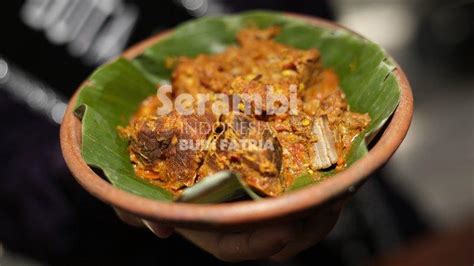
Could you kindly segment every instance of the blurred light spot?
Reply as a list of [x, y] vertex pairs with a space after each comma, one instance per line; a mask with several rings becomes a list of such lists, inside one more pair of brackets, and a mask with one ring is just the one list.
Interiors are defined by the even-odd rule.
[[[130, 38], [133, 29], [138, 19], [138, 15], [139, 9], [132, 3], [126, 3], [122, 0], [27, 0], [22, 7], [20, 15], [25, 24], [35, 29], [44, 31], [49, 41], [54, 44], [59, 45], [64, 45], [66, 44], [71, 55], [82, 58], [85, 62], [93, 64], [98, 64], [108, 60], [121, 52]], [[192, 1], [185, 1], [189, 12], [196, 16], [200, 16], [205, 14], [207, 9], [207, 0], [196, 0]]]
[[128, 40], [132, 33], [139, 16], [139, 9], [131, 4], [128, 8], [123, 8], [115, 11], [110, 20], [105, 23], [103, 28], [93, 44], [85, 58], [87, 63], [94, 64], [100, 64], [119, 54], [123, 50], [126, 45]]
[[361, 5], [350, 8], [341, 12], [340, 23], [361, 34], [371, 40], [379, 44], [388, 50], [394, 50], [402, 48], [411, 40], [414, 34], [415, 26], [415, 20], [414, 15], [408, 6], [394, 3], [387, 3], [375, 4], [368, 5]]
[[47, 96], [45, 92], [43, 90], [39, 89], [35, 89], [28, 94], [27, 103], [34, 109], [39, 109], [47, 103]]
[[49, 6], [51, 5], [52, 0], [28, 0], [23, 6], [20, 12], [20, 15], [24, 22], [31, 27], [38, 30], [43, 26], [43, 22]]
[[61, 123], [67, 106], [65, 103], [59, 102], [53, 106], [53, 107], [51, 111], [51, 116], [54, 122], [58, 123], [59, 124]]
[[44, 17], [42, 28], [48, 28], [52, 25], [56, 23], [57, 21], [68, 7], [71, 3], [70, 4], [70, 0], [55, 0], [49, 7]]
[[57, 123], [60, 121], [66, 105], [66, 103], [62, 96], [58, 94], [51, 88], [39, 81], [29, 74], [24, 72], [13, 64], [9, 63], [7, 59], [0, 58], [0, 82], [2, 85], [0, 89], [5, 91], [21, 102], [26, 104], [35, 111], [47, 117]]
[[0, 59], [0, 82], [1, 82], [7, 77], [8, 73], [8, 64], [2, 59]]
[[196, 10], [200, 8], [203, 4], [203, 0], [182, 0], [182, 3], [185, 8], [189, 10]]
[[208, 4], [207, 0], [181, 0], [181, 4], [182, 4], [184, 8], [186, 8], [191, 15], [198, 17], [202, 16], [206, 14], [208, 9]]

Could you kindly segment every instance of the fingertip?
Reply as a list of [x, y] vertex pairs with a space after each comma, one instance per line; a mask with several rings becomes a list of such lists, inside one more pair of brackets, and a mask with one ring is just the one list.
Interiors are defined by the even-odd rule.
[[305, 222], [301, 221], [300, 225], [300, 231], [296, 235], [299, 241], [291, 241], [287, 246], [277, 253], [271, 256], [271, 260], [278, 262], [282, 262], [287, 260], [304, 250], [315, 244], [327, 236], [331, 230], [335, 225], [339, 216], [339, 211], [334, 211], [330, 208], [326, 209], [326, 210], [319, 212], [314, 215], [309, 217]]
[[166, 238], [170, 237], [173, 233], [174, 232], [173, 228], [164, 225], [160, 225], [146, 220], [142, 220], [143, 224], [152, 232], [157, 236], [160, 238]]
[[123, 211], [117, 208], [113, 208], [120, 219], [120, 220], [129, 225], [137, 227], [142, 227], [144, 226], [141, 220], [142, 219], [140, 219], [134, 215], [131, 214], [125, 211]]
[[267, 228], [261, 230], [257, 230], [252, 236], [249, 242], [249, 248], [252, 250], [258, 250], [262, 258], [271, 256], [279, 252], [285, 248], [290, 242], [294, 240], [298, 233], [299, 227], [293, 224], [287, 224], [285, 225], [271, 226]]

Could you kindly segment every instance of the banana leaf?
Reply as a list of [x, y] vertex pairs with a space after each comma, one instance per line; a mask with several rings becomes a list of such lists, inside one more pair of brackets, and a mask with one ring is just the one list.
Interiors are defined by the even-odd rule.
[[202, 203], [209, 203], [226, 201], [242, 197], [242, 192], [246, 192], [250, 197], [256, 200], [261, 198], [248, 187], [243, 179], [236, 173], [228, 171], [222, 171], [207, 177], [202, 181], [189, 188], [185, 189], [181, 195], [176, 200], [179, 202]]
[[[171, 71], [165, 67], [165, 60], [170, 57], [181, 56], [195, 56], [202, 53], [214, 53], [223, 51], [228, 46], [235, 45], [235, 36], [239, 29], [246, 27], [265, 27], [276, 25], [281, 26], [281, 33], [277, 36], [276, 41], [301, 49], [316, 48], [321, 51], [324, 67], [333, 69], [339, 76], [342, 89], [346, 95], [352, 111], [370, 114], [371, 122], [367, 129], [354, 140], [350, 153], [346, 159], [349, 165], [366, 154], [368, 150], [364, 138], [380, 129], [394, 111], [399, 102], [400, 94], [399, 82], [393, 72], [395, 65], [380, 46], [364, 39], [345, 30], [335, 30], [316, 27], [299, 18], [291, 17], [279, 12], [253, 11], [234, 15], [204, 18], [190, 21], [179, 26], [170, 34], [147, 49], [139, 56], [132, 60], [121, 58], [100, 67], [89, 77], [88, 82], [80, 90], [75, 113], [82, 121], [82, 156], [88, 164], [102, 170], [106, 178], [114, 185], [122, 189], [138, 195], [154, 199], [168, 201], [174, 200], [173, 195], [164, 189], [154, 186], [135, 176], [127, 149], [127, 142], [118, 136], [116, 127], [126, 125], [142, 100], [146, 97], [156, 92], [156, 84], [169, 83]], [[209, 180], [192, 188], [185, 195], [193, 195], [187, 200], [180, 197], [180, 201], [201, 202], [223, 201], [227, 199], [222, 193], [233, 197], [238, 193], [252, 193], [252, 191], [238, 180], [238, 176], [217, 174]], [[296, 179], [290, 191], [316, 183], [309, 175], [304, 175]], [[215, 186], [223, 186], [227, 188], [216, 197], [209, 196]], [[324, 175], [329, 176], [336, 172], [330, 171]], [[259, 196], [251, 195], [253, 199]]]

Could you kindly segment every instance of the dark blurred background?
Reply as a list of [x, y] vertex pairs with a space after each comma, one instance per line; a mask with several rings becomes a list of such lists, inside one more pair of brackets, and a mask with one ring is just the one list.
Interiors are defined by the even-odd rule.
[[[285, 264], [290, 265], [365, 265], [370, 262], [395, 265], [399, 262], [416, 262], [410, 256], [435, 253], [443, 254], [453, 266], [466, 250], [471, 251], [468, 266], [473, 264], [474, 150], [473, 132], [474, 102], [474, 1], [384, 0], [291, 1], [271, 0], [184, 0], [162, 1], [90, 0], [28, 0], [24, 1], [3, 1], [0, 5], [0, 112], [2, 118], [0, 136], [0, 265], [159, 265], [192, 263], [221, 264], [215, 258], [202, 252], [178, 236], [165, 240], [158, 239], [149, 232], [124, 225], [117, 219], [113, 210], [86, 193], [71, 177], [61, 156], [58, 131], [67, 100], [82, 81], [100, 64], [117, 55], [128, 46], [158, 32], [193, 18], [253, 9], [269, 9], [296, 12], [335, 20], [379, 43], [401, 64], [411, 82], [415, 97], [415, 116], [410, 132], [397, 153], [385, 167], [374, 174], [349, 203], [328, 238]], [[254, 265], [273, 265], [268, 261], [246, 263]]]

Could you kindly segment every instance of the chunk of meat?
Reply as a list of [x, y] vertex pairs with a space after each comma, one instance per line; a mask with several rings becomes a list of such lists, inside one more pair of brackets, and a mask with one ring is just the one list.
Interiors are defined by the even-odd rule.
[[222, 119], [225, 129], [215, 136], [215, 142], [214, 149], [209, 151], [199, 171], [199, 177], [204, 178], [209, 175], [222, 170], [230, 170], [238, 172], [242, 176], [246, 183], [264, 195], [275, 196], [283, 192], [286, 189], [285, 182], [280, 174], [282, 166], [282, 151], [281, 146], [271, 129], [265, 122], [261, 122], [250, 116], [235, 112], [231, 112]]
[[[209, 125], [213, 125], [218, 119], [210, 112], [206, 112], [203, 116], [193, 115], [183, 116], [175, 112], [165, 116], [158, 116], [154, 114], [150, 114], [140, 117], [135, 118], [134, 123], [121, 131], [129, 140], [130, 159], [134, 165], [137, 175], [150, 180], [165, 188], [176, 191], [184, 187], [188, 187], [194, 184], [197, 175], [197, 171], [206, 153], [205, 146], [199, 146], [198, 143], [205, 143], [211, 132]], [[156, 105], [156, 100], [150, 99], [141, 107], [145, 110], [148, 109], [149, 105]], [[183, 146], [182, 141], [186, 141], [187, 146]], [[142, 114], [147, 112], [142, 110]]]

